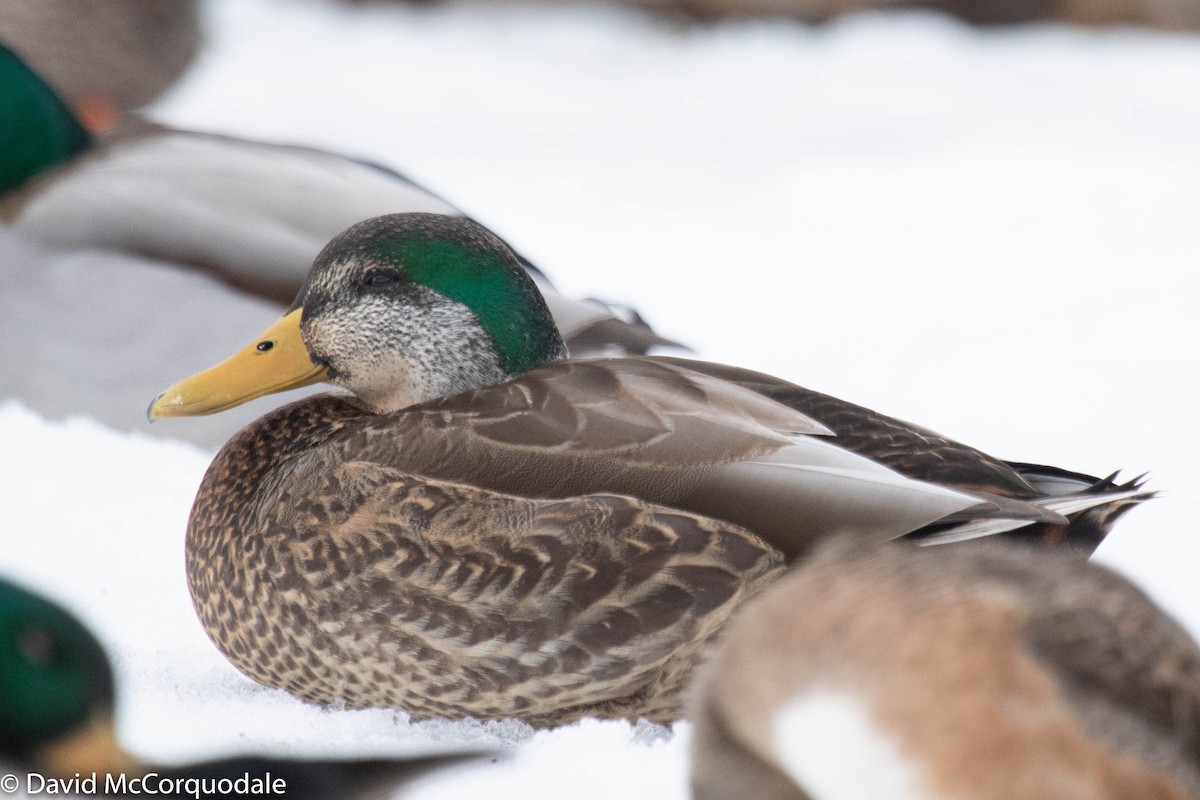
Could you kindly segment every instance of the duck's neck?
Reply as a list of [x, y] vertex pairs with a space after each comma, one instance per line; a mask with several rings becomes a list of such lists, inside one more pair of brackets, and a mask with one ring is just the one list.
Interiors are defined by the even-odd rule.
[[244, 529], [240, 518], [251, 509], [256, 497], [273, 478], [273, 473], [296, 457], [323, 443], [345, 426], [370, 414], [352, 397], [323, 395], [307, 398], [269, 413], [235, 435], [217, 454], [204, 477], [192, 508], [188, 529], [188, 550], [219, 558], [223, 533]]
[[91, 136], [52, 89], [8, 50], [0, 46], [0, 194], [15, 189], [31, 178], [46, 170], [67, 162], [91, 145]]

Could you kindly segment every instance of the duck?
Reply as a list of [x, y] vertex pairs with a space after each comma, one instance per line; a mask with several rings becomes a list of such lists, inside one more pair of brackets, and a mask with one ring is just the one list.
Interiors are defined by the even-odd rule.
[[232, 663], [251, 678], [315, 703], [400, 709], [416, 717], [516, 718], [551, 728], [586, 716], [671, 722], [679, 718], [688, 677], [737, 608], [830, 535], [843, 534], [878, 543], [903, 538], [934, 546], [1005, 534], [1035, 547], [1060, 545], [1086, 554], [1120, 515], [1149, 496], [1140, 479], [1120, 484], [1048, 467], [1010, 464], [926, 430], [767, 375], [725, 365], [667, 356], [571, 359], [538, 288], [504, 242], [470, 219], [434, 214], [398, 214], [361, 221], [330, 241], [317, 257], [291, 310], [229, 360], [170, 386], [148, 406], [150, 420], [219, 413], [260, 395], [326, 382], [347, 391], [306, 398], [267, 414], [234, 436], [213, 460], [198, 489], [186, 531], [187, 580], [196, 611], [210, 638]]
[[858, 13], [920, 9], [936, 11], [975, 26], [986, 27], [1023, 25], [1054, 22], [1093, 28], [1104, 26], [1138, 26], [1160, 30], [1193, 31], [1200, 27], [1200, 10], [1192, 3], [1169, 0], [1123, 0], [1119, 2], [1102, 2], [1090, 0], [1068, 3], [1057, 3], [1046, 0], [939, 0], [932, 2], [917, 0], [620, 0], [621, 4], [642, 8], [671, 17], [706, 23], [757, 18], [777, 19], [786, 18], [810, 24], [822, 24], [843, 16]]
[[[153, 794], [169, 797], [192, 797], [197, 792], [183, 781], [215, 782], [245, 780], [223, 796], [247, 798], [281, 793], [306, 800], [327, 800], [332, 797], [366, 800], [436, 769], [492, 755], [487, 753], [442, 753], [407, 759], [336, 760], [290, 759], [244, 754], [217, 760], [169, 766], [142, 761], [121, 747], [114, 725], [115, 683], [111, 664], [97, 637], [72, 613], [62, 605], [11, 580], [0, 578], [0, 737], [0, 756], [21, 779], [33, 771], [41, 784], [26, 786], [30, 793], [70, 793], [71, 787], [83, 794]], [[95, 784], [80, 786], [77, 780], [94, 776]]]
[[103, 131], [116, 122], [122, 114], [144, 107], [161, 96], [184, 75], [201, 49], [202, 33], [196, 0], [178, 0], [168, 3], [148, 3], [143, 0], [5, 0], [0, 5], [0, 41], [6, 42], [62, 96], [89, 130]]
[[[217, 134], [171, 128], [134, 115], [126, 115], [99, 136], [90, 132], [59, 95], [12, 50], [0, 43], [0, 118], [8, 123], [0, 126], [0, 224], [28, 241], [66, 251], [107, 251], [206, 272], [236, 289], [285, 307], [294, 297], [311, 262], [326, 241], [356, 221], [384, 213], [414, 211], [466, 216], [459, 208], [414, 181], [385, 166], [312, 148], [268, 143]], [[679, 347], [678, 343], [657, 334], [635, 310], [620, 305], [570, 298], [556, 290], [543, 271], [522, 257], [576, 356], [646, 352], [655, 347]]]
[[934, 551], [894, 543], [872, 548], [850, 539], [833, 539], [743, 608], [691, 690], [691, 785], [695, 800], [747, 798], [847, 800], [853, 798], [950, 800], [1159, 800], [1200, 797], [1200, 649], [1186, 630], [1133, 583], [1112, 569], [1055, 551], [1031, 559], [1026, 549], [1000, 541]]

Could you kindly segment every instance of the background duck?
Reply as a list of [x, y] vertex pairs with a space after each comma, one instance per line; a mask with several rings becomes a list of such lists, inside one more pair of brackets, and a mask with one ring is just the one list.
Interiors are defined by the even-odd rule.
[[[462, 212], [425, 188], [385, 167], [309, 148], [269, 144], [231, 137], [169, 129], [132, 116], [99, 139], [92, 137], [51, 89], [10, 50], [0, 48], [0, 114], [5, 121], [0, 142], [0, 217], [21, 236], [59, 248], [108, 250], [205, 270], [237, 288], [286, 305], [294, 298], [309, 263], [327, 240], [354, 222], [383, 213], [421, 211], [463, 216]], [[593, 301], [578, 301], [559, 294], [536, 267], [522, 259], [546, 296], [557, 321], [577, 355], [605, 352], [644, 353], [654, 345], [673, 344], [654, 333], [637, 315]]]
[[215, 779], [265, 775], [285, 780], [287, 796], [323, 800], [334, 797], [357, 798], [374, 797], [436, 768], [473, 757], [472, 753], [439, 755], [403, 760], [296, 760], [245, 755], [192, 764], [166, 766], [143, 763], [119, 747], [114, 729], [115, 686], [111, 667], [100, 643], [76, 617], [54, 602], [0, 578], [0, 718], [0, 757], [50, 778], [69, 779], [77, 773], [125, 775], [130, 779], [155, 773], [154, 788], [160, 779], [191, 778]]
[[[133, 255], [117, 245], [56, 246], [17, 226], [0, 227], [0, 339], [29, 366], [0, 374], [0, 397], [14, 397], [43, 414], [55, 417], [84, 413], [118, 429], [146, 431], [142, 409], [144, 397], [162, 385], [155, 363], [162, 356], [188, 354], [199, 363], [218, 358], [227, 348], [212, 349], [206, 342], [246, 325], [260, 326], [278, 313], [278, 304], [232, 288], [214, 276], [170, 262]], [[12, 193], [34, 177], [85, 154], [95, 141], [60, 98], [7, 49], [0, 47], [0, 196], [0, 208], [17, 200]], [[257, 410], [176, 433], [199, 444], [215, 448], [262, 410]], [[161, 324], [170, 319], [170, 332], [151, 338], [129, 334]], [[127, 302], [130, 293], [148, 299], [141, 303]], [[107, 200], [122, 208], [119, 194]], [[233, 347], [240, 337], [235, 334], [226, 345]]]
[[174, 84], [192, 63], [201, 45], [201, 25], [195, 0], [173, 0], [165, 3], [154, 0], [0, 0], [0, 41], [7, 43], [62, 96], [91, 129], [101, 130], [112, 124], [121, 114], [147, 105]]
[[[90, 134], [61, 99], [12, 53], [0, 46], [0, 215], [8, 224], [0, 228], [0, 281], [0, 340], [37, 367], [0, 375], [0, 397], [14, 397], [47, 416], [84, 413], [120, 429], [145, 431], [143, 403], [162, 386], [153, 364], [165, 352], [201, 365], [217, 359], [238, 341], [192, 335], [203, 329], [241, 330], [263, 327], [295, 294], [309, 263], [328, 238], [359, 219], [399, 208], [461, 214], [445, 201], [388, 169], [319, 151], [169, 129], [132, 117], [101, 138]], [[664, 343], [635, 313], [589, 301], [575, 301], [555, 291], [536, 268], [526, 262], [579, 353], [640, 352]], [[263, 411], [259, 409], [171, 433], [214, 448]], [[149, 329], [165, 331], [156, 338], [128, 334]], [[130, 295], [147, 298], [145, 303], [128, 303]]]
[[692, 783], [696, 800], [839, 798], [956, 798], [960, 800], [1122, 800], [1200, 797], [1200, 650], [1186, 632], [1133, 584], [1110, 570], [1053, 552], [1034, 559], [1025, 550], [995, 544], [930, 551], [894, 546], [869, 548], [838, 540], [755, 599], [738, 616], [692, 697]]
[[682, 685], [711, 638], [739, 604], [830, 534], [851, 532], [874, 543], [908, 535], [935, 544], [1010, 532], [1030, 540], [1093, 547], [1123, 510], [1147, 496], [1136, 483], [1123, 486], [1048, 468], [1011, 465], [929, 432], [765, 375], [714, 364], [665, 357], [571, 361], [535, 286], [505, 244], [469, 219], [405, 213], [366, 221], [337, 236], [319, 255], [291, 312], [232, 359], [170, 388], [150, 406], [152, 418], [216, 413], [252, 397], [327, 380], [354, 394], [311, 398], [273, 412], [238, 434], [216, 457], [197, 494], [187, 533], [188, 577], [194, 603], [208, 633], [233, 664], [257, 680], [316, 702], [399, 708], [418, 716], [519, 717], [538, 725], [561, 724], [585, 716], [676, 719]]

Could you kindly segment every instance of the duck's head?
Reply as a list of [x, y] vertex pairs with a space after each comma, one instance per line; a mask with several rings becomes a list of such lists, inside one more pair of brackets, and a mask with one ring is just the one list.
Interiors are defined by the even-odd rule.
[[508, 380], [543, 364], [566, 357], [566, 349], [544, 300], [514, 254], [501, 240], [471, 220], [432, 214], [396, 214], [360, 222], [331, 241], [317, 257], [295, 303], [282, 319], [229, 360], [172, 386], [150, 405], [149, 418], [212, 414], [261, 396], [324, 381], [346, 388], [376, 412], [387, 413], [424, 401]]
[[0, 44], [0, 194], [16, 188], [41, 172], [68, 161], [91, 144], [91, 137], [65, 104], [45, 82], [8, 48]]
[[59, 606], [7, 581], [0, 580], [0, 756], [58, 775], [69, 775], [84, 771], [122, 771], [132, 766], [132, 759], [118, 746], [113, 727], [114, 680], [106, 655], [96, 638], [73, 616]]

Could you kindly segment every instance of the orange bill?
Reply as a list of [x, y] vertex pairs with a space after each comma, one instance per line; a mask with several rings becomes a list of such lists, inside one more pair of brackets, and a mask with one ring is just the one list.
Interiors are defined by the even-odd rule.
[[111, 717], [105, 714], [96, 714], [77, 728], [58, 739], [42, 745], [34, 756], [37, 766], [49, 773], [61, 778], [80, 773], [126, 774], [132, 777], [141, 775], [143, 771], [136, 760], [122, 748], [117, 740]]
[[278, 321], [253, 342], [225, 362], [183, 380], [169, 388], [151, 403], [147, 413], [150, 420], [166, 417], [197, 416], [217, 413], [265, 395], [305, 386], [326, 380], [329, 376], [325, 367], [313, 362], [301, 337], [300, 326], [302, 308], [297, 308]]

